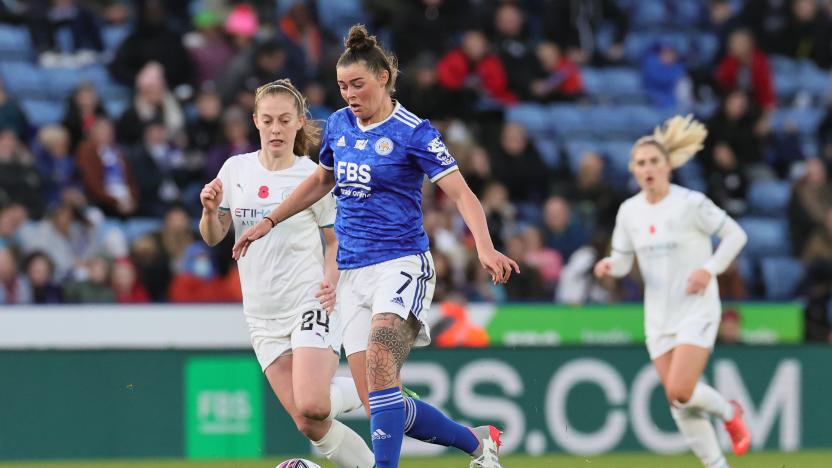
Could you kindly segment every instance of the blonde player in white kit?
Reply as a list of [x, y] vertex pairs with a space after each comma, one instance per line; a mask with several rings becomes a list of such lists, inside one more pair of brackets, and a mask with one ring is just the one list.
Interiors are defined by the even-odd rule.
[[[721, 307], [716, 277], [726, 269], [746, 243], [747, 236], [738, 224], [704, 195], [670, 183], [671, 170], [683, 165], [702, 148], [707, 132], [705, 126], [689, 117], [673, 117], [651, 135], [639, 139], [632, 148], [630, 167], [642, 191], [626, 201], [619, 208], [612, 240], [612, 254], [595, 265], [595, 273], [599, 278], [624, 276], [629, 272], [636, 257], [645, 283], [645, 332], [648, 351], [661, 380], [675, 421], [690, 448], [707, 468], [728, 467], [709, 417], [721, 418], [732, 440], [733, 450], [738, 455], [744, 454], [750, 446], [750, 435], [742, 417], [742, 410], [737, 402], [730, 402], [700, 379], [714, 345], [721, 314]], [[718, 235], [721, 240], [716, 252], [712, 250], [711, 235]]]
[[[368, 468], [374, 466], [373, 454], [360, 436], [333, 418], [363, 405], [351, 378], [333, 378], [340, 355], [342, 329], [337, 312], [332, 314], [335, 304], [335, 287], [339, 274], [335, 260], [337, 242], [332, 228], [335, 218], [335, 200], [328, 194], [315, 204], [282, 223], [238, 261], [243, 297], [243, 308], [256, 356], [274, 392], [301, 432], [331, 461], [342, 468]], [[254, 122], [260, 133], [261, 149], [252, 153], [233, 156], [225, 162], [217, 178], [206, 185], [199, 196], [204, 207], [199, 229], [205, 242], [213, 246], [224, 238], [233, 222], [237, 237], [283, 201], [318, 166], [305, 155], [318, 137], [318, 129], [306, 120], [307, 110], [305, 100], [289, 80], [278, 80], [260, 87], [256, 92]], [[326, 253], [322, 247], [321, 235], [326, 243]]]

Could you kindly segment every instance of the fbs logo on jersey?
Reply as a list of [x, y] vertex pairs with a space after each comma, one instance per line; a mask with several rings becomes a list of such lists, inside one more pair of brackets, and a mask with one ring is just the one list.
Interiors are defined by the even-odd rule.
[[454, 163], [456, 161], [454, 159], [448, 151], [444, 143], [441, 139], [442, 138], [438, 136], [429, 142], [427, 149], [429, 152], [434, 153], [436, 157], [439, 161], [442, 166], [446, 166]]
[[388, 155], [393, 152], [394, 146], [392, 140], [386, 137], [383, 137], [375, 142], [374, 148], [377, 154], [384, 156]]
[[357, 140], [355, 143], [354, 148], [360, 150], [364, 150], [368, 144], [368, 140], [364, 139], [362, 140]]
[[346, 145], [345, 137], [343, 136], [341, 136], [338, 140], [336, 146], [339, 147], [345, 147]]

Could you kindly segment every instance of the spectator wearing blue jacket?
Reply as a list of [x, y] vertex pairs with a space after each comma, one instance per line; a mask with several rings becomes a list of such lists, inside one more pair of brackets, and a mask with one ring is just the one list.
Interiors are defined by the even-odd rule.
[[661, 108], [675, 108], [680, 104], [678, 94], [680, 84], [687, 75], [686, 69], [679, 56], [678, 52], [669, 44], [657, 43], [642, 60], [641, 68], [642, 82], [651, 104]]

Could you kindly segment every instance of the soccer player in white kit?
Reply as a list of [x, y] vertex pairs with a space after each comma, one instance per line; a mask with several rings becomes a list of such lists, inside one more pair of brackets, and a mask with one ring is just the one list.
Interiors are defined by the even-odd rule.
[[348, 106], [330, 115], [321, 143], [320, 164], [316, 172], [298, 186], [292, 196], [239, 238], [232, 251], [236, 259], [245, 254], [257, 240], [334, 188], [339, 203], [335, 228], [339, 243], [338, 266], [343, 272], [338, 286], [339, 310], [344, 320], [344, 346], [356, 384], [369, 404], [373, 449], [377, 468], [397, 468], [404, 435], [431, 443], [454, 447], [473, 456], [470, 467], [499, 468], [500, 431], [495, 426], [486, 425], [470, 428], [455, 422], [426, 402], [402, 395], [400, 371], [412, 347], [428, 345], [430, 339], [426, 320], [436, 279], [421, 210], [421, 190], [426, 176], [453, 200], [474, 237], [480, 262], [495, 282], [503, 283], [519, 268], [515, 262], [495, 249], [489, 235], [482, 206], [465, 182], [438, 131], [429, 122], [414, 115], [392, 97], [397, 71], [395, 58], [379, 46], [362, 25], [352, 26], [336, 68], [339, 89]]
[[[721, 307], [716, 277], [726, 269], [747, 242], [747, 236], [738, 224], [703, 194], [670, 183], [671, 171], [683, 165], [700, 150], [707, 134], [705, 127], [690, 116], [685, 118], [677, 116], [669, 120], [651, 136], [640, 138], [632, 148], [630, 167], [642, 191], [624, 202], [619, 209], [613, 234], [611, 256], [598, 261], [593, 272], [600, 278], [625, 276], [630, 270], [635, 256], [645, 283], [644, 319], [647, 348], [665, 390], [674, 420], [690, 448], [707, 468], [728, 467], [709, 417], [714, 416], [722, 420], [732, 440], [733, 450], [738, 456], [744, 454], [750, 446], [750, 434], [742, 418], [742, 409], [736, 401], [729, 401], [700, 379], [714, 345], [721, 314]], [[711, 242], [712, 235], [720, 236], [720, 244], [714, 253]]]
[[[342, 328], [335, 306], [335, 288], [339, 275], [335, 261], [337, 243], [332, 227], [335, 220], [335, 199], [329, 194], [283, 223], [251, 249], [250, 255], [238, 260], [243, 298], [243, 311], [247, 321], [255, 354], [274, 392], [301, 432], [329, 459], [342, 468], [368, 468], [373, 466], [373, 455], [360, 436], [334, 418], [342, 413], [361, 407], [362, 402], [351, 378], [333, 378], [340, 355]], [[237, 238], [248, 227], [256, 224], [276, 206], [283, 202], [301, 181], [316, 170], [317, 165], [304, 155], [318, 137], [318, 128], [306, 120], [307, 110], [305, 100], [289, 80], [278, 80], [260, 87], [256, 92], [254, 122], [260, 133], [261, 150], [230, 157], [221, 168], [218, 176], [204, 187], [200, 195], [203, 208], [200, 231], [206, 243], [214, 246], [224, 238], [233, 222]], [[322, 235], [326, 243], [325, 253], [321, 241]]]

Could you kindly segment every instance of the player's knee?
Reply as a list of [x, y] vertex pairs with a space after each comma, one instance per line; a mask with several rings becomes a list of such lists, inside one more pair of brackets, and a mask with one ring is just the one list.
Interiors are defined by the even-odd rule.
[[668, 401], [672, 404], [676, 402], [684, 404], [688, 402], [692, 395], [694, 388], [688, 385], [676, 384], [672, 383], [668, 385], [666, 390], [666, 394]]
[[298, 431], [311, 440], [319, 440], [326, 434], [322, 429], [322, 421], [312, 419], [302, 416], [295, 418], [295, 423]]
[[330, 411], [330, 401], [323, 401], [319, 399], [306, 399], [300, 398], [295, 403], [300, 414], [304, 418], [316, 421], [323, 421], [328, 418]]

